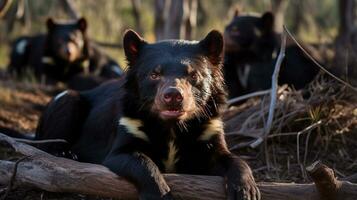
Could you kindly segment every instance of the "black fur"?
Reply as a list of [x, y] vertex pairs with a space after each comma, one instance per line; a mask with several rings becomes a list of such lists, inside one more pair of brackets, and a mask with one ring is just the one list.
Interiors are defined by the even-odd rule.
[[[229, 97], [234, 97], [260, 90], [271, 88], [271, 78], [275, 65], [277, 56], [279, 52], [280, 44], [279, 40], [280, 36], [273, 30], [274, 20], [274, 15], [268, 11], [261, 16], [239, 15], [238, 11], [230, 23], [225, 29], [225, 40], [226, 44], [225, 53], [224, 73], [229, 92]], [[308, 83], [312, 81], [319, 71], [312, 61], [304, 55], [297, 45], [290, 45], [286, 47], [285, 58], [282, 64], [278, 82], [281, 84], [288, 84], [297, 89], [304, 88]]]
[[78, 89], [88, 89], [93, 87], [110, 78], [116, 78], [120, 76], [122, 72], [118, 64], [112, 59], [101, 51], [86, 35], [87, 24], [85, 19], [82, 18], [74, 23], [65, 23], [63, 24], [55, 23], [50, 18], [47, 22], [47, 34], [42, 34], [30, 37], [20, 37], [14, 42], [10, 58], [10, 63], [8, 67], [10, 72], [22, 76], [30, 71], [34, 72], [37, 78], [41, 79], [46, 78], [47, 83], [54, 83], [58, 81], [62, 81], [68, 83], [71, 88]]
[[251, 170], [245, 162], [229, 152], [224, 137], [223, 127], [221, 119], [221, 109], [225, 106], [226, 98], [221, 71], [223, 44], [222, 35], [216, 31], [209, 33], [205, 39], [199, 42], [176, 40], [164, 41], [150, 45], [133, 31], [127, 31], [124, 37], [124, 49], [130, 67], [123, 79], [110, 82], [90, 91], [79, 93], [71, 91], [54, 99], [49, 105], [42, 117], [37, 133], [37, 139], [56, 138], [67, 139], [71, 144], [67, 149], [77, 154], [80, 161], [103, 164], [119, 175], [125, 177], [139, 189], [140, 199], [172, 199], [170, 190], [161, 173], [166, 172], [193, 174], [218, 175], [227, 177], [228, 199], [260, 199], [260, 195], [253, 178]]

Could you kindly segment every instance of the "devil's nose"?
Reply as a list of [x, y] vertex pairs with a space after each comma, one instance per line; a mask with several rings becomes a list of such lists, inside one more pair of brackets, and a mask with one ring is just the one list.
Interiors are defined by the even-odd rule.
[[70, 43], [66, 45], [65, 48], [65, 52], [67, 55], [71, 55], [74, 51], [74, 48], [72, 44]]
[[166, 89], [163, 95], [163, 99], [165, 103], [181, 103], [183, 101], [183, 97], [180, 91], [176, 88], [170, 88]]
[[66, 47], [65, 52], [68, 57], [71, 53], [70, 49], [68, 48], [67, 49]]

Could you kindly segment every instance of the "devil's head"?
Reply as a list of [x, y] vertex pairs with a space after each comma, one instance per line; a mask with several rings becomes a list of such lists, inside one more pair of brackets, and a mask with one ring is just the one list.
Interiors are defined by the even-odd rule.
[[71, 63], [76, 61], [82, 58], [86, 54], [87, 46], [86, 48], [87, 43], [86, 32], [87, 27], [87, 23], [85, 19], [81, 18], [75, 22], [61, 23], [55, 22], [50, 17], [47, 21], [47, 46], [48, 50], [52, 52], [53, 56], [64, 61]]
[[135, 112], [149, 113], [153, 116], [166, 121], [184, 121], [194, 118], [209, 117], [216, 114], [221, 104], [225, 103], [225, 94], [223, 84], [223, 78], [221, 74], [221, 69], [223, 45], [223, 37], [218, 31], [211, 31], [203, 40], [199, 41], [169, 40], [151, 44], [148, 43], [133, 31], [130, 30], [125, 33], [124, 40], [124, 48], [128, 63], [127, 79], [125, 87], [132, 105], [135, 105]]
[[277, 34], [274, 30], [274, 16], [271, 12], [267, 12], [261, 15], [262, 16], [249, 14], [243, 15], [236, 11], [231, 21], [225, 28], [224, 38], [226, 46], [225, 47], [225, 51], [227, 52], [255, 54], [260, 58], [272, 57], [270, 56], [278, 44], [277, 38]]

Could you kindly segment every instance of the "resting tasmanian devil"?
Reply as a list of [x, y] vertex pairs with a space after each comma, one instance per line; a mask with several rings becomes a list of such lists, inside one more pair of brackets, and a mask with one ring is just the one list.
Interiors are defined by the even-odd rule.
[[88, 23], [84, 17], [72, 22], [60, 22], [54, 21], [51, 17], [46, 22], [47, 28], [47, 33], [30, 36], [20, 37], [14, 42], [10, 57], [10, 62], [8, 67], [8, 71], [21, 77], [32, 71], [39, 80], [45, 78], [46, 83], [56, 83], [60, 81], [68, 84], [69, 88], [80, 90], [92, 88], [107, 80], [120, 77], [122, 75], [122, 71], [116, 61], [102, 51], [87, 35]]
[[[133, 31], [129, 30], [124, 35], [124, 48], [129, 67], [125, 76], [120, 80], [110, 82], [90, 91], [78, 93], [74, 91], [67, 91], [54, 98], [43, 115], [37, 131], [37, 139], [62, 138], [69, 142], [68, 150], [77, 155], [80, 161], [95, 163], [101, 163], [117, 174], [126, 178], [136, 186], [139, 192], [140, 199], [173, 199], [170, 190], [161, 173], [178, 173], [225, 176], [227, 181], [227, 193], [229, 199], [260, 199], [260, 195], [250, 169], [246, 162], [234, 155], [228, 150], [224, 137], [223, 124], [221, 118], [221, 109], [225, 106], [226, 96], [221, 70], [222, 64], [223, 38], [219, 32], [213, 30], [201, 41], [170, 40], [149, 44]], [[51, 151], [49, 147], [44, 150]]]
[[[278, 39], [281, 35], [274, 30], [275, 17], [273, 13], [267, 12], [261, 15], [240, 14], [237, 10], [231, 21], [225, 28], [225, 54], [224, 73], [229, 93], [230, 98], [257, 91], [271, 88], [271, 79], [274, 69], [280, 46], [280, 42]], [[302, 52], [300, 48], [295, 43], [287, 46], [285, 52], [286, 55], [283, 61], [279, 75], [279, 84], [286, 84], [297, 89], [303, 89], [315, 78], [319, 71], [314, 62]], [[304, 45], [304, 47], [318, 62], [324, 62], [317, 49], [310, 45]]]

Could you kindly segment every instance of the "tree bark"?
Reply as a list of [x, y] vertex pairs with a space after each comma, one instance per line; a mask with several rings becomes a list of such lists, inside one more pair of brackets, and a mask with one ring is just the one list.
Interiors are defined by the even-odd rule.
[[68, 15], [70, 19], [76, 20], [79, 19], [80, 16], [78, 11], [76, 10], [75, 3], [73, 0], [62, 0], [58, 1], [58, 2], [61, 7], [62, 7], [64, 12]]
[[167, 39], [180, 39], [180, 35], [182, 27], [182, 23], [184, 11], [184, 1], [188, 1], [186, 0], [166, 0], [170, 5], [171, 6], [167, 7], [169, 9], [169, 13], [166, 18], [164, 24], [164, 38]]
[[[28, 187], [33, 187], [52, 192], [63, 192], [78, 193], [98, 196], [119, 198], [120, 199], [138, 199], [137, 192], [133, 185], [110, 171], [104, 166], [86, 163], [82, 163], [63, 158], [55, 157], [33, 147], [25, 144], [14, 141], [13, 139], [0, 133], [0, 149], [14, 156], [22, 159], [17, 162], [17, 172], [13, 183], [15, 186]], [[170, 174], [165, 174], [164, 176], [172, 191], [173, 195], [176, 199], [215, 200], [226, 199], [223, 177], [209, 176], [184, 175]], [[263, 200], [319, 200], [321, 190], [317, 190], [313, 184], [273, 183], [260, 183], [259, 188], [261, 191]], [[321, 172], [320, 165], [316, 165], [310, 169], [312, 176], [317, 183], [321, 180], [331, 180], [330, 182], [336, 186], [331, 192], [340, 200], [350, 200], [355, 199], [357, 192], [357, 185], [346, 182], [337, 181], [332, 173], [320, 178], [314, 175], [314, 171]], [[14, 169], [16, 163], [12, 161], [0, 160], [0, 184], [7, 185], [12, 178]], [[332, 170], [326, 167], [321, 170], [328, 170]]]
[[192, 39], [195, 34], [195, 32], [197, 24], [197, 16], [198, 4], [198, 0], [186, 0], [184, 1], [183, 10], [184, 14], [183, 15], [183, 26], [181, 29], [181, 35], [180, 33], [181, 38], [183, 38], [187, 40], [192, 40]]
[[132, 6], [132, 10], [135, 22], [136, 31], [141, 35], [143, 35], [143, 31], [141, 23], [141, 16], [140, 12], [141, 6], [141, 0], [131, 0]]
[[283, 32], [284, 18], [285, 12], [287, 8], [289, 0], [271, 0], [272, 6], [272, 12], [273, 12], [275, 16], [275, 20], [274, 29], [276, 32], [281, 33]]
[[335, 43], [335, 54], [333, 70], [334, 73], [345, 79], [348, 79], [353, 85], [357, 85], [357, 59], [356, 61], [357, 53], [357, 30], [355, 24], [356, 16], [355, 11], [356, 13], [356, 4], [355, 0], [338, 0], [339, 10], [339, 32], [336, 38]]
[[12, 0], [0, 0], [0, 18], [2, 18], [6, 13], [10, 7], [10, 6], [12, 2]]
[[169, 39], [186, 39], [191, 40], [195, 32], [197, 21], [198, 0], [155, 0], [155, 30], [156, 40]]
[[164, 39], [164, 31], [165, 21], [167, 17], [169, 4], [170, 1], [166, 0], [155, 0], [155, 23], [154, 28], [156, 40], [160, 40]]
[[296, 34], [298, 34], [300, 31], [301, 27], [305, 21], [305, 14], [307, 13], [302, 12], [306, 6], [305, 7], [306, 2], [304, 0], [300, 0], [298, 1], [292, 1], [291, 3], [294, 8], [293, 12], [294, 20], [292, 25], [292, 29], [290, 30]]

